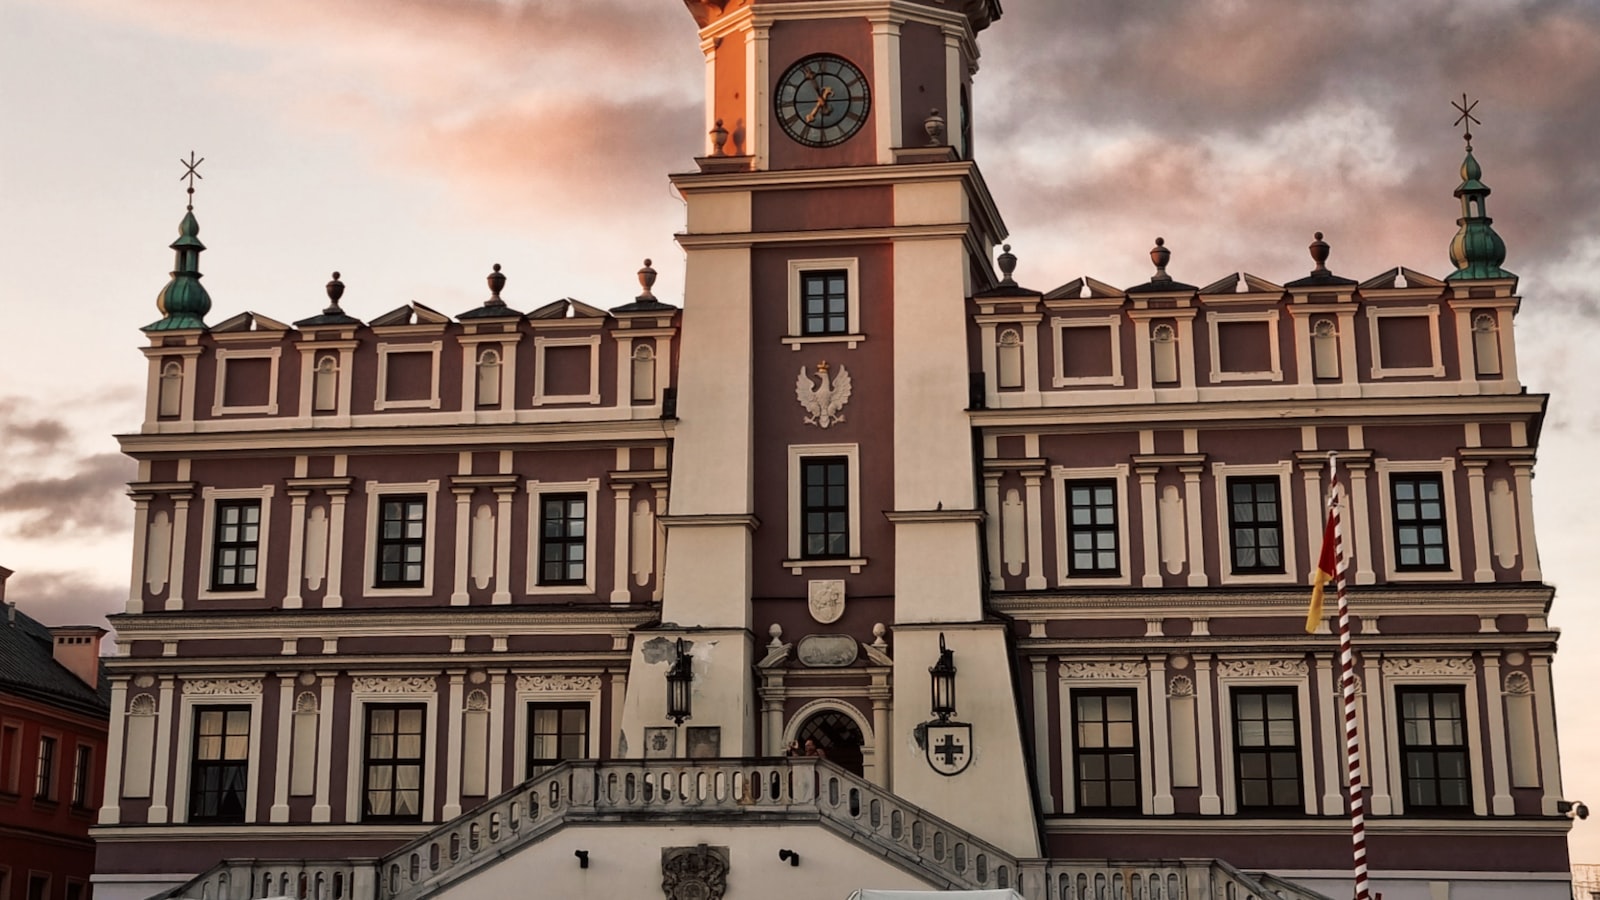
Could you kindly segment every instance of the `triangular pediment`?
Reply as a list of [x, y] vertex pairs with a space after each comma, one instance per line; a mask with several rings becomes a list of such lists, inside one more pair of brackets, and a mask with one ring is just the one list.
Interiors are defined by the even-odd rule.
[[1415, 288], [1442, 288], [1446, 285], [1444, 281], [1399, 265], [1358, 285], [1362, 291], [1377, 290]]
[[379, 316], [370, 322], [373, 327], [407, 325], [444, 325], [451, 321], [448, 316], [423, 304], [414, 301]]
[[291, 328], [286, 324], [254, 312], [244, 311], [212, 327], [211, 332], [216, 333], [282, 332], [286, 332]]
[[1109, 284], [1087, 276], [1083, 276], [1068, 282], [1043, 295], [1045, 300], [1101, 299], [1117, 299], [1123, 297], [1123, 291]]
[[526, 318], [531, 319], [557, 319], [566, 318], [570, 301], [561, 299], [540, 307], [527, 313]]
[[1281, 294], [1286, 290], [1283, 286], [1243, 271], [1229, 274], [1201, 288], [1199, 293], [1203, 295], [1219, 295], [1253, 293]]

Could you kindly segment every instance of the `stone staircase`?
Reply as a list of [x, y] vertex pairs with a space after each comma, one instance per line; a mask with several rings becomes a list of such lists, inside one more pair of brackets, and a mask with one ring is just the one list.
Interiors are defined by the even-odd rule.
[[1091, 861], [1020, 859], [830, 763], [814, 758], [754, 760], [574, 761], [550, 770], [375, 860], [227, 860], [153, 900], [254, 900], [281, 896], [300, 900], [421, 900], [569, 824], [602, 823], [657, 825], [756, 823], [817, 824], [867, 848], [938, 889], [1013, 889], [1029, 900], [1329, 900], [1321, 895], [1269, 876], [1271, 886], [1219, 860]]

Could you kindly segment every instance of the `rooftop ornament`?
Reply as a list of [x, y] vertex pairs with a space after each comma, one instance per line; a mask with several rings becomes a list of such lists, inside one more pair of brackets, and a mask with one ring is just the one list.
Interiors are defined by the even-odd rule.
[[1473, 156], [1471, 125], [1483, 123], [1472, 114], [1479, 101], [1469, 101], [1464, 93], [1461, 102], [1452, 101], [1452, 105], [1460, 114], [1454, 124], [1466, 124], [1463, 135], [1466, 146], [1466, 154], [1460, 169], [1462, 181], [1453, 193], [1461, 202], [1461, 216], [1457, 221], [1459, 228], [1450, 245], [1450, 257], [1456, 268], [1446, 279], [1452, 281], [1511, 278], [1515, 275], [1500, 267], [1507, 253], [1504, 242], [1492, 227], [1492, 219], [1486, 213], [1486, 199], [1492, 190], [1481, 181], [1482, 169]]
[[208, 291], [199, 283], [202, 275], [198, 269], [198, 256], [206, 248], [198, 238], [199, 226], [193, 212], [194, 179], [203, 179], [196, 169], [204, 160], [191, 151], [189, 160], [178, 160], [186, 169], [179, 179], [188, 181], [186, 213], [179, 226], [179, 236], [169, 247], [175, 251], [175, 261], [171, 279], [158, 295], [156, 303], [163, 318], [143, 328], [147, 332], [206, 329], [204, 318], [212, 306]]

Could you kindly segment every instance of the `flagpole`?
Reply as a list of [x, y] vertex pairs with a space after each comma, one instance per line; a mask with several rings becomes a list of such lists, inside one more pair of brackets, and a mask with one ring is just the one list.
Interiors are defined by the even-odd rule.
[[1355, 900], [1371, 900], [1366, 855], [1362, 774], [1355, 682], [1355, 672], [1346, 577], [1347, 560], [1343, 545], [1341, 506], [1342, 492], [1337, 473], [1337, 454], [1329, 452], [1329, 519], [1332, 524], [1335, 546], [1334, 580], [1337, 594], [1341, 664], [1341, 683], [1344, 705], [1347, 777], [1351, 826]]

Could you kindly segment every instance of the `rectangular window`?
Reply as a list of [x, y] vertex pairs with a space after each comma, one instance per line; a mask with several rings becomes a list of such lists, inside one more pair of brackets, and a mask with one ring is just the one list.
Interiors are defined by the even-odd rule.
[[586, 582], [587, 498], [584, 494], [541, 495], [540, 564], [540, 585], [582, 585]]
[[366, 708], [363, 821], [421, 821], [422, 778], [425, 755], [425, 705], [369, 704]]
[[49, 736], [41, 736], [39, 742], [35, 789], [35, 798], [41, 800], [54, 800], [54, 790], [57, 744], [57, 738]]
[[212, 589], [217, 591], [252, 590], [256, 587], [260, 538], [261, 501], [257, 500], [217, 501], [215, 513], [216, 519], [213, 553]]
[[378, 569], [376, 583], [378, 587], [421, 586], [424, 582], [426, 542], [426, 497], [419, 495], [390, 495], [382, 497], [378, 535]]
[[817, 335], [844, 334], [848, 332], [848, 303], [847, 272], [843, 269], [801, 272], [802, 335]]
[[1390, 479], [1391, 487], [1396, 569], [1404, 571], [1445, 570], [1450, 569], [1442, 474], [1393, 474]]
[[849, 516], [848, 462], [845, 457], [804, 458], [801, 462], [802, 482], [802, 558], [843, 558], [848, 556], [850, 548]]
[[188, 817], [191, 822], [240, 823], [245, 822], [249, 758], [250, 712], [249, 707], [202, 707], [194, 710], [195, 731]]
[[1069, 576], [1116, 576], [1120, 574], [1120, 563], [1114, 482], [1107, 480], [1071, 481], [1066, 483], [1066, 499], [1068, 507], [1067, 537], [1069, 548]]
[[93, 773], [93, 749], [87, 745], [77, 745], [76, 750], [71, 804], [75, 807], [84, 808], [89, 805]]
[[1284, 571], [1282, 515], [1279, 494], [1279, 479], [1275, 477], [1231, 477], [1227, 479], [1232, 557], [1232, 572], [1236, 574], [1280, 573]]
[[21, 746], [22, 740], [20, 726], [8, 724], [0, 728], [0, 793], [17, 794], [20, 790]]
[[48, 900], [49, 896], [50, 879], [48, 875], [38, 874], [29, 874], [27, 889], [27, 900]]
[[1080, 811], [1116, 812], [1138, 812], [1141, 807], [1137, 728], [1135, 716], [1137, 702], [1134, 690], [1105, 690], [1101, 691], [1074, 691], [1073, 696], [1073, 749], [1076, 762], [1077, 804]]
[[1400, 749], [1407, 810], [1466, 811], [1472, 809], [1463, 688], [1399, 688]]
[[1294, 812], [1302, 811], [1300, 756], [1298, 743], [1297, 694], [1293, 688], [1243, 688], [1233, 690], [1234, 752], [1239, 809], [1244, 810]]
[[530, 777], [568, 760], [585, 759], [589, 757], [589, 709], [587, 704], [579, 703], [547, 704], [529, 704], [526, 776]]
[[83, 900], [85, 893], [85, 885], [81, 882], [69, 880], [65, 886], [65, 900]]

